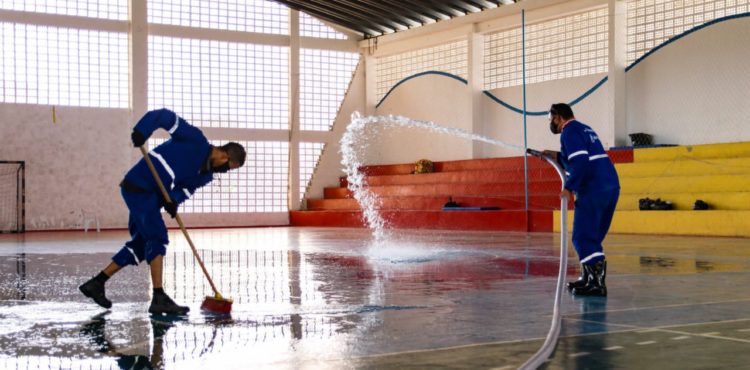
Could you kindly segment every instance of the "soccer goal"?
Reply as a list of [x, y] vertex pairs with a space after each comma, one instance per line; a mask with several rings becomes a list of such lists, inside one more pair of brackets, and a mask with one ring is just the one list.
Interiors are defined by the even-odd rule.
[[0, 233], [21, 233], [25, 231], [25, 161], [0, 161]]

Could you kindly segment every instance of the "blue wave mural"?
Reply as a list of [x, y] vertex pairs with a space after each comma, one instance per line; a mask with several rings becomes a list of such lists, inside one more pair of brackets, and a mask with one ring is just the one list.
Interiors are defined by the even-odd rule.
[[[649, 51], [626, 67], [625, 72], [629, 71], [645, 59], [664, 47], [690, 34], [715, 24], [734, 19], [746, 17], [750, 17], [750, 12], [747, 12], [718, 18], [687, 30], [680, 34], [672, 37]], [[376, 105], [377, 109], [397, 87], [410, 80], [419, 77], [427, 75], [438, 75], [454, 79], [466, 85], [468, 81], [462, 77], [445, 72], [439, 71], [425, 71], [407, 77], [401, 80], [390, 89]], [[604, 77], [592, 87], [568, 104], [574, 106], [582, 101], [593, 93], [608, 81], [608, 77]], [[483, 94], [507, 109], [523, 115], [523, 109], [514, 106], [500, 99], [494, 95], [488, 90], [484, 90]], [[526, 115], [537, 116], [547, 115], [547, 110], [542, 111], [526, 111]]]

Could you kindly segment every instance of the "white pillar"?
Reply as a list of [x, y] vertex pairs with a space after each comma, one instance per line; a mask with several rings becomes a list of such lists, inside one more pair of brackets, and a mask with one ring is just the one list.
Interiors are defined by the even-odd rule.
[[[474, 134], [483, 135], [485, 131], [484, 124], [485, 126], [483, 111], [484, 69], [484, 35], [478, 33], [475, 24], [468, 36], [468, 85], [471, 96], [471, 129]], [[473, 140], [471, 157], [475, 159], [484, 157], [484, 144]]]
[[148, 110], [148, 35], [147, 2], [139, 0], [130, 0], [129, 4], [130, 26], [129, 39], [130, 57], [130, 97], [131, 109], [133, 116], [133, 124]]
[[295, 10], [290, 9], [289, 22], [290, 27], [289, 72], [289, 197], [289, 210], [299, 210], [301, 205], [299, 186], [300, 182], [299, 147], [300, 126], [299, 113], [299, 80], [300, 68], [299, 63], [300, 55], [299, 12]]
[[609, 121], [611, 132], [606, 139], [611, 145], [618, 146], [629, 145], [627, 122], [627, 90], [625, 70], [627, 61], [627, 4], [625, 0], [608, 0], [609, 33], [608, 38], [609, 43], [608, 48], [609, 61], [608, 61]]
[[365, 112], [360, 112], [364, 115], [374, 115], [376, 112], [376, 105], [378, 101], [376, 85], [377, 81], [376, 80], [377, 75], [376, 68], [377, 58], [373, 55], [371, 50], [368, 48], [363, 50], [364, 61], [365, 65]]

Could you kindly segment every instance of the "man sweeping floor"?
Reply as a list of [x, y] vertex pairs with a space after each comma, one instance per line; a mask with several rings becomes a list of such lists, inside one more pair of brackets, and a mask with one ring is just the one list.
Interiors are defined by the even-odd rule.
[[132, 239], [125, 243], [124, 247], [112, 257], [112, 261], [96, 276], [79, 287], [82, 293], [104, 308], [110, 308], [112, 304], [105, 294], [105, 282], [123, 267], [129, 265], [137, 265], [144, 260], [149, 264], [154, 294], [148, 311], [153, 314], [186, 314], [190, 307], [177, 305], [164, 291], [162, 280], [163, 260], [169, 240], [166, 227], [160, 212], [161, 207], [174, 218], [179, 204], [188, 199], [196, 190], [212, 181], [214, 173], [222, 173], [241, 167], [244, 163], [246, 155], [245, 149], [239, 144], [231, 142], [219, 147], [211, 146], [201, 131], [170, 110], [162, 109], [148, 112], [134, 127], [131, 137], [134, 147], [142, 146], [156, 129], [161, 128], [168, 131], [172, 138], [149, 152], [159, 177], [168, 190], [172, 202], [165, 201], [144, 159], [140, 160], [125, 176], [120, 185], [122, 196], [130, 212], [128, 226]]

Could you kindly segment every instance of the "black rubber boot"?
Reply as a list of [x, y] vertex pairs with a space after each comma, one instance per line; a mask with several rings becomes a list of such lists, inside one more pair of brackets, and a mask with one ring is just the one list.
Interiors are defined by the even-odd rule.
[[581, 264], [581, 275], [576, 281], [568, 282], [567, 284], [567, 288], [569, 292], [576, 288], [581, 288], [585, 286], [588, 282], [588, 274], [587, 274], [583, 264]]
[[607, 291], [605, 283], [606, 273], [606, 261], [603, 260], [591, 265], [583, 265], [584, 270], [588, 277], [588, 281], [586, 285], [580, 288], [575, 288], [571, 291], [574, 295], [585, 296], [596, 296], [607, 297]]
[[95, 278], [92, 278], [85, 283], [80, 286], [79, 285], [79, 289], [85, 296], [93, 299], [95, 303], [96, 303], [102, 307], [108, 309], [112, 307], [112, 304], [110, 300], [106, 298], [105, 294], [105, 290], [104, 283], [100, 281]]
[[167, 294], [163, 293], [154, 293], [149, 309], [149, 313], [160, 315], [160, 314], [175, 315], [184, 315], [188, 313], [190, 309], [186, 306], [180, 306], [175, 303]]

